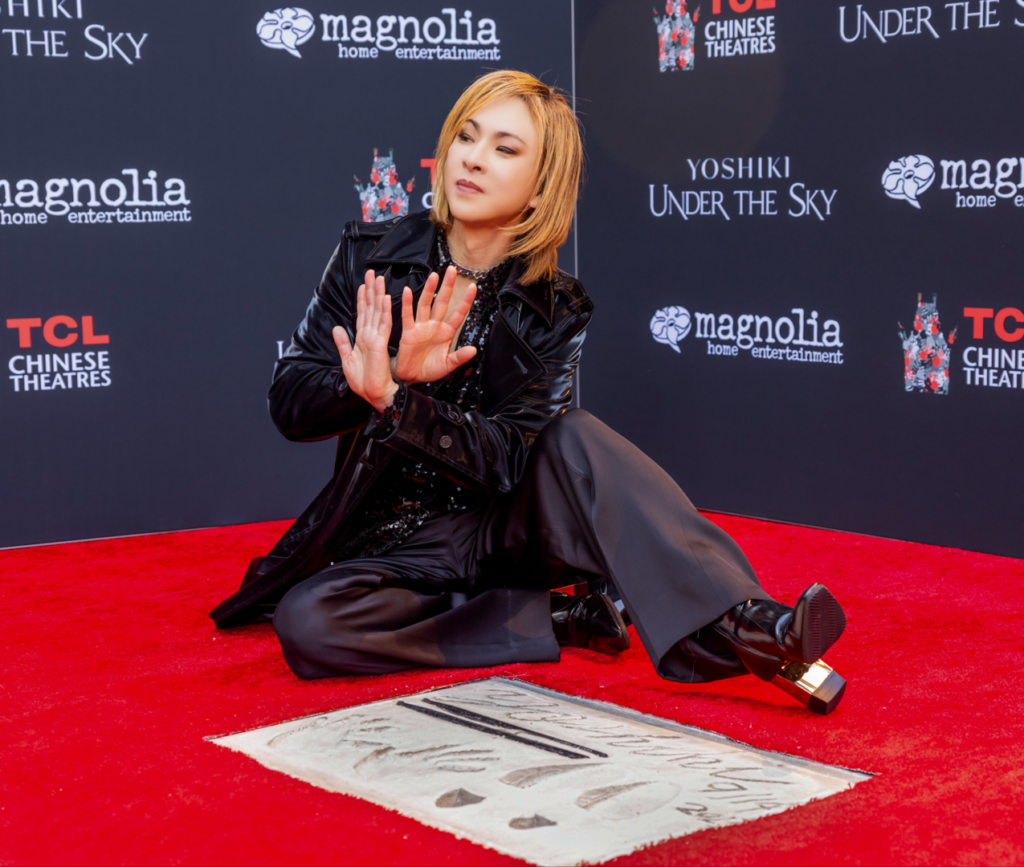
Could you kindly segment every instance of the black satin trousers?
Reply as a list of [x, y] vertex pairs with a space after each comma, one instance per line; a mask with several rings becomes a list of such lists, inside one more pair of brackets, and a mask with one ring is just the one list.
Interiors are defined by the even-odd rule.
[[726, 533], [701, 515], [667, 473], [641, 451], [584, 410], [572, 410], [551, 421], [533, 445], [523, 478], [513, 493], [495, 499], [474, 510], [448, 514], [425, 522], [412, 536], [384, 556], [335, 563], [290, 589], [277, 606], [273, 621], [287, 664], [302, 678], [393, 672], [420, 666], [478, 667], [509, 663], [559, 660], [559, 648], [552, 632], [549, 591], [578, 579], [610, 583], [617, 591], [659, 675], [682, 682], [703, 682], [747, 673], [726, 642], [705, 627], [731, 607], [749, 599], [768, 599], [745, 555]]

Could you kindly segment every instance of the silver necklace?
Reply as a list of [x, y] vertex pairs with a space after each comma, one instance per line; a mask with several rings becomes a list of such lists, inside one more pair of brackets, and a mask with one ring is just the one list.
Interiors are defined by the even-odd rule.
[[508, 260], [503, 260], [488, 269], [474, 270], [460, 264], [451, 256], [444, 233], [438, 232], [438, 251], [442, 266], [451, 265], [455, 268], [458, 274], [472, 280], [479, 282], [491, 275]]

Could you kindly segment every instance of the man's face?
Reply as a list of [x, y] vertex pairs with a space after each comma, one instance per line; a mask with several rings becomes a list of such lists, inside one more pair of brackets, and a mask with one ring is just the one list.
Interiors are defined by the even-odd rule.
[[501, 226], [515, 222], [528, 207], [536, 207], [535, 187], [540, 156], [539, 136], [525, 103], [515, 97], [491, 103], [478, 111], [462, 125], [449, 149], [445, 166], [445, 191], [453, 217], [462, 223], [486, 226]]

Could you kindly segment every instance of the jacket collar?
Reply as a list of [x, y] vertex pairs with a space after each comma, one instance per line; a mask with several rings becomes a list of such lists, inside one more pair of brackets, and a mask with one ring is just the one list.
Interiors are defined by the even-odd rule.
[[429, 268], [434, 250], [438, 229], [429, 219], [429, 211], [424, 211], [408, 215], [395, 221], [394, 225], [385, 233], [367, 259], [367, 263], [422, 265]]
[[[383, 236], [367, 259], [367, 264], [398, 264], [417, 265], [427, 268], [431, 268], [439, 228], [429, 220], [429, 210], [408, 215], [398, 220]], [[550, 328], [554, 318], [555, 296], [550, 280], [544, 279], [525, 286], [518, 283], [523, 271], [523, 263], [517, 259], [498, 295], [511, 294], [525, 301], [542, 316]]]

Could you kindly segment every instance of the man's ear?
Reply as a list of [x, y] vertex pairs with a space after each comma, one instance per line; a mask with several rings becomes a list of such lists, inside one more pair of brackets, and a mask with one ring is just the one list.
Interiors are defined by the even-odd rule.
[[527, 208], [531, 210], [536, 209], [539, 205], [541, 199], [542, 193], [542, 189], [537, 189], [534, 195], [527, 204]]

